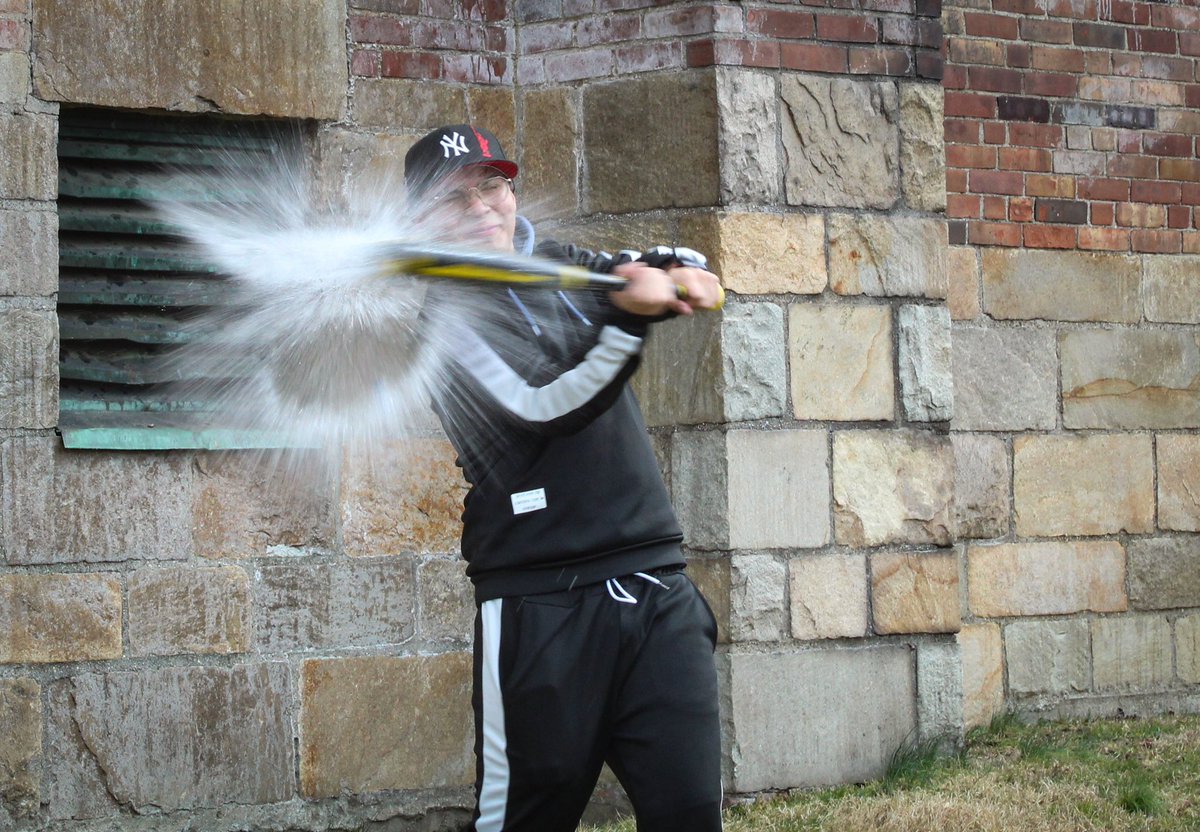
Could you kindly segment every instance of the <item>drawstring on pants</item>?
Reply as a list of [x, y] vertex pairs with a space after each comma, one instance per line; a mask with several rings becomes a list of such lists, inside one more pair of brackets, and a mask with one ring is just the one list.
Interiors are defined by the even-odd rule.
[[[637, 599], [624, 588], [616, 578], [611, 578], [606, 581], [606, 587], [610, 597], [617, 602], [636, 605], [638, 603]], [[635, 572], [634, 576], [668, 590], [669, 586], [653, 576], [642, 572]]]

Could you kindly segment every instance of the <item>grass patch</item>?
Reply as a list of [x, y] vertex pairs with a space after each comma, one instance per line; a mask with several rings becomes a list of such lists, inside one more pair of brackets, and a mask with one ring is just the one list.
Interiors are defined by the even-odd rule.
[[[726, 832], [926, 832], [931, 829], [967, 832], [1190, 832], [1200, 829], [1200, 716], [1024, 724], [1010, 716], [970, 733], [962, 754], [940, 756], [932, 743], [909, 745], [894, 755], [884, 778], [871, 783], [789, 794], [731, 807], [725, 814]], [[632, 820], [597, 828], [592, 832], [635, 832]]]

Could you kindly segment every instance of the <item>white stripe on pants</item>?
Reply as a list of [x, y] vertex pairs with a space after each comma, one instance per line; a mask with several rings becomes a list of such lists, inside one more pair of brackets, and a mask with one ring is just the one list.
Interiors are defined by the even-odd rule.
[[509, 771], [504, 705], [501, 692], [499, 667], [502, 599], [484, 601], [481, 607], [482, 631], [482, 666], [481, 679], [483, 722], [483, 741], [482, 746], [483, 776], [479, 799], [479, 817], [476, 823], [476, 832], [500, 832], [504, 827], [509, 783]]

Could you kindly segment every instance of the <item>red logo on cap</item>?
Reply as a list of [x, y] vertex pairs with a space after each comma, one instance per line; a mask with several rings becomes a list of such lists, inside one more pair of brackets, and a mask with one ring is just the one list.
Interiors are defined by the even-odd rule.
[[472, 128], [480, 147], [481, 154], [486, 158], [492, 158], [489, 148], [489, 143], [478, 130]]

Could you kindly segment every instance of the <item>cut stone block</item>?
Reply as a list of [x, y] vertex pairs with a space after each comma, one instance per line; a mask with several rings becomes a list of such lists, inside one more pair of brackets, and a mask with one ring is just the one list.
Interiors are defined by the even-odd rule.
[[972, 615], [982, 617], [1049, 615], [1063, 615], [1086, 611], [1101, 612], [1118, 612], [1126, 610], [1128, 605], [1125, 589], [1125, 553], [1120, 543], [1113, 541], [1079, 541], [1075, 542], [1034, 542], [967, 547], [968, 606]]
[[947, 234], [944, 220], [882, 215], [840, 213], [829, 216], [829, 279], [831, 288], [840, 295], [894, 296], [944, 298], [947, 294]]
[[946, 204], [946, 172], [944, 138], [944, 95], [941, 85], [936, 83], [903, 83], [899, 85], [900, 101], [900, 150], [901, 188], [906, 204], [915, 211], [944, 212]]
[[725, 212], [692, 214], [681, 219], [679, 239], [708, 255], [711, 270], [721, 276], [723, 286], [729, 291], [751, 295], [776, 293], [820, 294], [828, 283], [825, 253], [825, 220], [822, 214]]
[[470, 717], [471, 655], [451, 653], [437, 656], [388, 657], [384, 656], [306, 661], [303, 666], [300, 730], [300, 780], [302, 796], [312, 799], [402, 789], [423, 789], [470, 784], [474, 778], [472, 747], [474, 731]]
[[867, 781], [881, 776], [894, 752], [917, 728], [914, 652], [906, 646], [882, 646], [849, 650], [816, 650], [793, 653], [736, 654], [729, 656], [728, 711], [732, 777], [725, 782], [732, 791], [743, 792]]
[[948, 251], [947, 264], [947, 277], [948, 285], [947, 302], [952, 320], [972, 320], [980, 317], [980, 270], [977, 247], [951, 246]]
[[1175, 620], [1175, 650], [1178, 676], [1180, 681], [1186, 684], [1200, 683], [1200, 614], [1191, 614]]
[[[0, 296], [48, 296], [54, 294], [58, 287], [58, 214], [51, 210], [22, 210], [0, 209]], [[10, 331], [10, 323], [3, 326], [4, 331]], [[4, 58], [7, 53], [0, 53], [0, 61]]]
[[794, 416], [799, 419], [853, 421], [868, 420], [889, 420], [894, 417], [895, 401], [892, 349], [892, 319], [890, 306], [792, 304], [789, 313], [789, 349]]
[[732, 422], [774, 417], [784, 415], [787, 397], [787, 370], [783, 308], [769, 303], [738, 303], [727, 306], [722, 317], [722, 387], [725, 419]]
[[917, 422], [949, 421], [953, 415], [953, 397], [951, 327], [949, 312], [944, 306], [928, 306], [904, 305], [898, 311], [899, 348], [898, 359], [902, 401], [906, 420]]
[[955, 468], [954, 508], [954, 539], [1002, 537], [1008, 532], [1011, 510], [1010, 492], [1012, 476], [1008, 449], [1003, 439], [985, 434], [953, 433], [950, 437], [954, 456]]
[[964, 730], [969, 731], [975, 728], [988, 725], [995, 717], [1003, 713], [1005, 705], [1004, 688], [1004, 664], [1002, 636], [1000, 626], [993, 624], [969, 624], [964, 626], [956, 638], [961, 651], [963, 670], [963, 714]]
[[778, 133], [778, 96], [775, 79], [770, 74], [742, 69], [719, 68], [716, 73], [716, 89], [719, 126], [719, 149], [721, 188], [721, 204], [742, 203], [776, 204], [781, 201], [780, 163], [776, 141]]
[[57, 119], [50, 115], [37, 113], [5, 113], [0, 113], [0, 198], [54, 201], [58, 194], [57, 126]]
[[191, 478], [187, 458], [179, 454], [135, 453], [109, 454], [71, 453], [60, 448], [57, 437], [14, 437], [0, 442], [0, 550], [12, 565], [187, 558], [191, 552]]
[[291, 703], [294, 696], [286, 663], [269, 663], [231, 667], [178, 667], [136, 672], [88, 673], [56, 681], [51, 686], [51, 718], [50, 801], [55, 817], [95, 817], [111, 813], [113, 799], [140, 812], [165, 812], [240, 804], [265, 804], [292, 799], [295, 790]]
[[780, 113], [785, 159], [785, 191], [788, 204], [799, 205], [889, 209], [900, 197], [899, 97], [895, 83], [852, 80], [815, 75], [784, 74], [780, 82]]
[[466, 123], [469, 117], [465, 91], [462, 87], [429, 81], [389, 78], [356, 78], [352, 107], [353, 121], [364, 128], [388, 130], [400, 127], [422, 134], [445, 124]]
[[1142, 434], [1096, 434], [1084, 436], [1021, 436], [1014, 439], [1014, 502], [1016, 531], [1021, 536], [1103, 535], [1121, 532], [1142, 533], [1153, 530], [1155, 494], [1152, 437]]
[[4, 816], [5, 807], [18, 817], [31, 817], [39, 810], [40, 774], [37, 767], [43, 748], [41, 690], [37, 682], [31, 678], [18, 677], [9, 679], [0, 679], [0, 819]]
[[0, 428], [44, 429], [53, 427], [58, 423], [59, 350], [57, 317], [53, 312], [24, 309], [8, 309], [0, 312], [0, 381]]
[[465, 573], [466, 563], [460, 557], [431, 557], [422, 560], [418, 565], [417, 590], [420, 604], [419, 633], [423, 640], [449, 640], [465, 643], [472, 637], [475, 612], [474, 594], [472, 586]]
[[717, 622], [719, 644], [727, 644], [730, 640], [731, 603], [731, 577], [730, 558], [725, 556], [716, 557], [689, 557], [686, 574], [697, 587], [707, 602]]
[[920, 643], [917, 649], [917, 677], [919, 737], [924, 741], [937, 741], [941, 747], [961, 748], [964, 734], [963, 711], [964, 700], [962, 654], [959, 644], [951, 639], [940, 643]]
[[[583, 136], [579, 116], [578, 90], [558, 87], [548, 89], [535, 89], [523, 93], [524, 124], [536, 131], [537, 139], [523, 144], [520, 148], [520, 175], [522, 212], [526, 211], [525, 204], [531, 204], [540, 216], [575, 215], [579, 205], [578, 146]], [[511, 155], [517, 152], [517, 146], [510, 147], [502, 140]]]
[[1115, 429], [1200, 427], [1200, 387], [1195, 383], [1200, 374], [1200, 333], [1180, 330], [1162, 331], [1126, 330], [1065, 331], [1059, 337], [1062, 372], [1063, 424], [1070, 428], [1110, 428]]
[[337, 120], [342, 117], [349, 74], [345, 48], [345, 11], [339, 4], [316, 0], [288, 0], [284, 2], [254, 2], [231, 8], [220, 0], [135, 0], [95, 7], [68, 0], [34, 0], [35, 89], [41, 99], [115, 107], [274, 115], [296, 118]]
[[875, 632], [882, 634], [907, 633], [955, 633], [961, 628], [958, 557], [954, 554], [877, 553], [870, 556], [872, 612]]
[[805, 640], [832, 638], [861, 638], [867, 633], [868, 615], [868, 600], [866, 560], [862, 553], [809, 555], [789, 561], [791, 634], [793, 638]]
[[1006, 659], [1010, 690], [1015, 694], [1051, 694], [1061, 696], [1086, 692], [1090, 687], [1090, 647], [1088, 621], [1080, 619], [1014, 622], [1005, 627], [1004, 634]]
[[29, 94], [31, 87], [30, 59], [28, 53], [12, 51], [0, 53], [0, 103], [17, 104], [23, 103]]
[[902, 543], [930, 543], [946, 546], [950, 541], [950, 507], [953, 496], [953, 455], [948, 438], [919, 431], [843, 431], [835, 434], [833, 449], [835, 537], [838, 543], [858, 547]]
[[1056, 252], [1016, 249], [985, 248], [982, 253], [983, 305], [986, 314], [998, 319], [1039, 319], [1063, 321], [1108, 321], [1122, 323], [1137, 323], [1141, 318], [1140, 286], [1141, 278], [1140, 257], [1079, 252]]
[[1146, 610], [1200, 607], [1200, 536], [1142, 538], [1129, 540], [1128, 561], [1130, 602], [1133, 609]]
[[51, 574], [0, 574], [0, 664], [41, 663], [114, 659], [122, 656], [121, 594], [120, 583], [115, 576], [83, 573]]
[[779, 641], [783, 636], [786, 625], [787, 572], [785, 564], [773, 557], [765, 555], [735, 555], [731, 558], [730, 575], [730, 635], [735, 642], [766, 641]]
[[1156, 442], [1158, 482], [1158, 526], [1165, 530], [1190, 531], [1200, 531], [1200, 435], [1158, 435]]
[[1146, 615], [1093, 619], [1091, 623], [1094, 685], [1098, 691], [1119, 690], [1133, 690], [1145, 692], [1165, 687], [1172, 682], [1172, 636], [1170, 623], [1165, 617]]
[[128, 577], [128, 609], [130, 653], [134, 656], [175, 655], [188, 653], [211, 654], [228, 654], [248, 651], [251, 639], [251, 612], [248, 574], [238, 567], [176, 568], [146, 568], [135, 571]]
[[1057, 358], [1053, 332], [1021, 329], [974, 327], [955, 325], [952, 329], [954, 428], [958, 430], [993, 430], [998, 431], [1053, 430], [1057, 423]]
[[1147, 321], [1200, 324], [1200, 256], [1159, 256], [1147, 255], [1145, 265], [1145, 316]]

